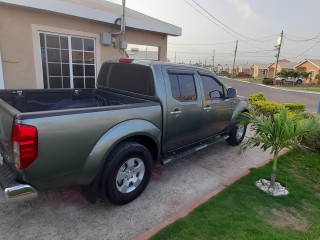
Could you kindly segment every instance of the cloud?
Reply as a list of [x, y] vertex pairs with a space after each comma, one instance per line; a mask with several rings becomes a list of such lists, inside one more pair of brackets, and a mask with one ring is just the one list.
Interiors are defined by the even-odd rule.
[[259, 17], [257, 13], [252, 9], [248, 2], [247, 2], [243, 0], [229, 0], [229, 2], [235, 6], [239, 12], [243, 14], [243, 17], [248, 18], [253, 18], [258, 19]]

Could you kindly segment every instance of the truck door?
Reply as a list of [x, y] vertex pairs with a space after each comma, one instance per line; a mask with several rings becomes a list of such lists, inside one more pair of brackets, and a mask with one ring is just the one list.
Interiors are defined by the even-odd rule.
[[164, 66], [163, 71], [166, 86], [167, 98], [166, 128], [167, 151], [171, 151], [183, 147], [200, 140], [202, 136], [198, 133], [201, 129], [201, 125], [199, 121], [202, 116], [202, 101], [200, 83], [196, 77], [196, 73], [192, 70], [174, 69], [170, 70]]
[[233, 99], [227, 98], [226, 95], [226, 90], [223, 84], [217, 79], [214, 76], [206, 75], [200, 73], [200, 77], [203, 88], [204, 94], [203, 105], [203, 109], [202, 126], [201, 135], [206, 138], [213, 136], [219, 133], [224, 131], [229, 125], [231, 121], [234, 104]]

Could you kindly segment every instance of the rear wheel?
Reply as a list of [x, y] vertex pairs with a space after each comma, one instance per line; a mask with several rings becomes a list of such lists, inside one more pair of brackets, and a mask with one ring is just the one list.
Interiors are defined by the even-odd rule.
[[102, 189], [106, 197], [113, 203], [118, 205], [122, 205], [130, 202], [137, 198], [145, 189], [151, 177], [153, 160], [151, 155], [147, 148], [140, 144], [133, 142], [124, 142], [114, 149], [107, 160], [107, 163], [103, 172], [102, 181]]
[[298, 79], [297, 82], [297, 84], [302, 84], [302, 80], [300, 79]]
[[236, 146], [240, 144], [243, 140], [245, 136], [247, 128], [247, 125], [243, 125], [239, 123], [238, 123], [234, 125], [230, 133], [230, 135], [228, 139], [226, 140], [229, 145]]

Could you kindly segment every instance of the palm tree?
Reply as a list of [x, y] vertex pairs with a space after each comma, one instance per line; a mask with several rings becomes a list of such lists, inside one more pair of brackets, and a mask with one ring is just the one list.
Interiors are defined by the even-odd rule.
[[275, 184], [277, 169], [277, 162], [280, 151], [285, 148], [292, 149], [305, 150], [309, 148], [301, 143], [301, 140], [303, 136], [312, 132], [320, 132], [320, 123], [315, 119], [305, 119], [300, 115], [295, 115], [289, 118], [288, 116], [288, 112], [285, 108], [281, 108], [280, 113], [273, 116], [274, 117], [259, 115], [259, 116], [249, 113], [243, 113], [242, 124], [251, 124], [251, 130], [255, 131], [255, 135], [249, 138], [241, 145], [241, 151], [251, 148], [260, 146], [260, 148], [264, 150], [270, 149], [274, 157], [270, 184], [270, 188], [274, 188]]

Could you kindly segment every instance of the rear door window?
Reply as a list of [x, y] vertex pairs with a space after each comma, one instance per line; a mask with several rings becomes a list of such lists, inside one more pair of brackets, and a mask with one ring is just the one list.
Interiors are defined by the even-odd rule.
[[190, 74], [169, 74], [170, 85], [173, 98], [177, 100], [182, 102], [185, 101], [194, 101], [197, 99], [195, 83], [194, 76]]

